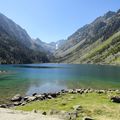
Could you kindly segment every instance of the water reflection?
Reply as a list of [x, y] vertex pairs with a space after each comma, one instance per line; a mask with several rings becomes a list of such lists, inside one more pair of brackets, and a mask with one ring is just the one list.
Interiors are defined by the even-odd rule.
[[53, 64], [34, 64], [30, 65], [4, 65], [0, 65], [0, 70], [4, 70], [11, 71], [6, 74], [0, 74], [0, 97], [3, 98], [8, 98], [18, 93], [23, 94], [29, 94], [29, 95], [35, 92], [49, 92], [58, 91], [62, 89], [73, 88], [81, 88], [79, 87], [86, 88], [90, 87], [95, 88], [100, 88], [98, 89], [105, 88], [120, 88], [120, 67], [109, 66], [91, 65], [81, 65]]

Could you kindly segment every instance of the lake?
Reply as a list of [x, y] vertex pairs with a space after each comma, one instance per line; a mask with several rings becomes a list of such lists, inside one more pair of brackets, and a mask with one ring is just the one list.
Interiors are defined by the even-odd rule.
[[16, 94], [19, 93], [23, 95], [30, 95], [35, 92], [40, 93], [49, 92], [60, 91], [61, 89], [78, 88], [86, 88], [105, 89], [119, 89], [120, 87], [120, 67], [115, 66], [99, 65], [91, 65], [83, 64], [85, 65], [77, 64], [54, 64], [50, 63], [52, 64], [33, 64], [13, 65], [0, 65], [0, 70], [5, 70], [8, 72], [6, 73], [0, 73], [0, 103], [1, 103], [10, 98]]

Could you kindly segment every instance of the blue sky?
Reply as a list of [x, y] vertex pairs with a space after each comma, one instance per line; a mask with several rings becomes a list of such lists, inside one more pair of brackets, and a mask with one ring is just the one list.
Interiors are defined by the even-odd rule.
[[73, 33], [79, 28], [86, 24], [90, 23], [91, 22], [97, 17], [102, 15], [108, 11], [110, 10], [115, 11], [119, 9], [120, 9], [120, 0], [0, 0], [0, 12], [10, 18], [22, 27], [27, 30], [28, 34], [33, 38], [37, 38], [38, 37], [42, 40], [46, 42], [50, 42], [55, 41], [62, 39], [65, 39]]

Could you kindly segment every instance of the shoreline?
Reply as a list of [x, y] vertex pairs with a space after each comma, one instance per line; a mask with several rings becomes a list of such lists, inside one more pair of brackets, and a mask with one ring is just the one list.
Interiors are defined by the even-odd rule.
[[22, 96], [18, 94], [11, 98], [11, 104], [6, 104], [0, 105], [3, 109], [9, 109], [17, 111], [16, 110], [26, 111], [30, 113], [32, 112], [36, 114], [41, 113], [41, 115], [47, 116], [51, 116], [51, 117], [55, 115], [59, 117], [58, 118], [65, 120], [78, 120], [78, 118], [81, 120], [95, 120], [93, 119], [100, 120], [119, 120], [120, 118], [119, 114], [120, 110], [120, 90], [116, 89], [112, 90], [111, 89], [107, 90], [102, 90], [94, 89], [88, 88], [90, 89], [72, 89], [64, 90], [64, 89], [58, 92], [50, 93], [46, 93], [40, 94], [34, 93], [30, 96]]
[[50, 99], [54, 99], [61, 95], [66, 94], [79, 94], [83, 95], [81, 94], [94, 93], [101, 94], [114, 93], [112, 92], [120, 94], [120, 89], [94, 89], [90, 88], [86, 89], [85, 88], [81, 88], [79, 89], [62, 89], [61, 91], [57, 92], [51, 92], [43, 93], [37, 94], [39, 93], [32, 93], [34, 94], [27, 96], [29, 95], [22, 96], [19, 94], [17, 94], [10, 99], [9, 102], [10, 103], [0, 104], [0, 108], [12, 108], [18, 106], [23, 106], [31, 102], [40, 101], [48, 100]]

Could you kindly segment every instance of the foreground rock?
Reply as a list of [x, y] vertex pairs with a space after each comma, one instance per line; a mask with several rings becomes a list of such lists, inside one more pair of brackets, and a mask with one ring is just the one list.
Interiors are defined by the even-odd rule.
[[19, 94], [15, 95], [11, 100], [11, 101], [16, 102], [17, 101], [21, 101], [22, 100], [22, 96]]
[[116, 103], [120, 103], [120, 96], [113, 96], [115, 97], [111, 97], [111, 101]]

